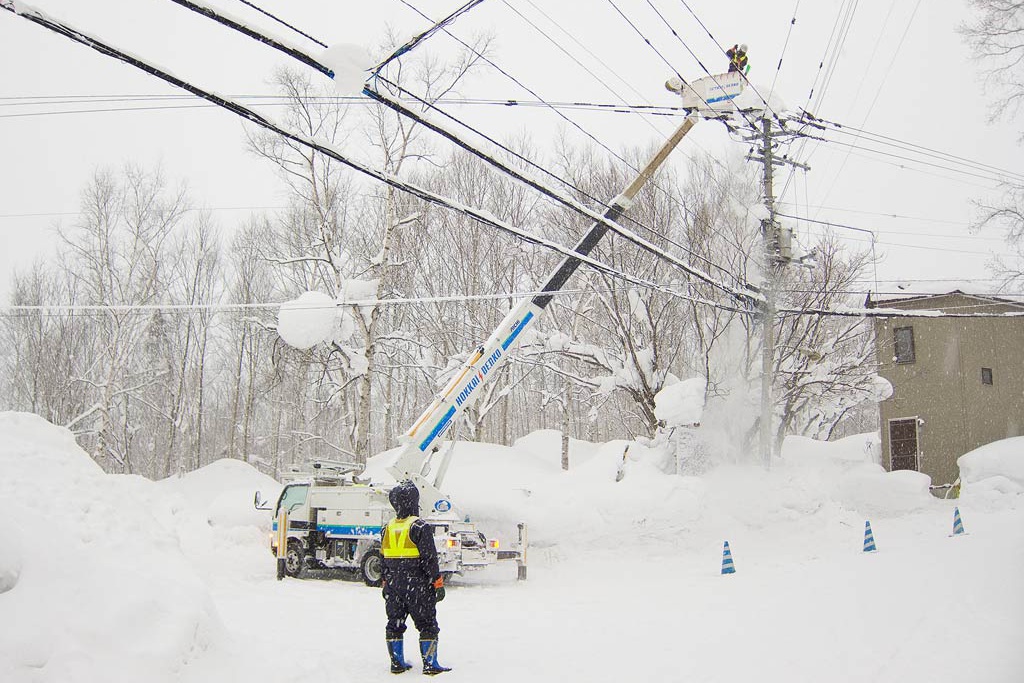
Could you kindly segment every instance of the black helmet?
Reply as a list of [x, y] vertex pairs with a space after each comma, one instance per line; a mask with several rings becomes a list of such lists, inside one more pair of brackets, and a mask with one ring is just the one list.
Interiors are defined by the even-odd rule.
[[390, 490], [389, 500], [396, 513], [397, 517], [402, 518], [419, 515], [419, 492], [414, 483], [410, 480], [405, 480]]

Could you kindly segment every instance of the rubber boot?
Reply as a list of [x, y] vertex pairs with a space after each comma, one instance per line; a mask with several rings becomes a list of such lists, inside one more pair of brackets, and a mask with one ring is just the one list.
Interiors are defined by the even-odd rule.
[[391, 674], [400, 674], [412, 668], [412, 665], [405, 661], [404, 656], [404, 639], [388, 639], [387, 644], [391, 662]]
[[437, 661], [437, 640], [419, 640], [421, 654], [423, 662], [423, 674], [430, 675], [434, 675], [445, 672], [450, 671], [450, 668], [441, 666]]

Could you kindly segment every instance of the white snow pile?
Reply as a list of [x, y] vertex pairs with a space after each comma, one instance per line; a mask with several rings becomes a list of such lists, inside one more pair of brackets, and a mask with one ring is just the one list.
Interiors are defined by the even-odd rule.
[[998, 494], [1017, 494], [1024, 493], [1024, 436], [1010, 438], [984, 445], [958, 458], [961, 475], [963, 496], [979, 497], [991, 499]]
[[340, 313], [335, 299], [321, 292], [307, 291], [297, 298], [282, 304], [279, 310], [277, 332], [289, 346], [304, 350], [342, 336]]
[[[791, 437], [768, 472], [759, 463], [722, 465], [701, 476], [667, 475], [658, 466], [665, 453], [638, 442], [591, 443], [570, 438], [568, 472], [561, 468], [561, 433], [549, 429], [524, 436], [510, 446], [457, 442], [443, 491], [505, 549], [516, 540], [518, 522], [528, 523], [530, 580], [517, 584], [513, 564], [455, 578], [439, 613], [445, 633], [443, 659], [465, 680], [670, 680], [676, 674], [697, 680], [933, 681], [1016, 682], [1024, 668], [1024, 591], [1015, 579], [1024, 569], [1022, 440], [995, 443], [962, 458], [966, 495], [957, 502], [933, 498], [922, 474], [882, 472], [877, 463], [877, 433], [829, 443]], [[66, 430], [24, 413], [0, 413], [0, 681], [7, 683], [121, 682], [176, 683], [248, 680], [383, 680], [389, 677], [382, 643], [385, 616], [379, 593], [354, 580], [276, 580], [266, 532], [269, 514], [252, 511], [254, 489], [273, 498], [279, 485], [243, 463], [223, 460], [182, 476], [159, 481], [102, 473]], [[738, 574], [721, 577], [722, 543], [730, 540]], [[952, 508], [958, 504], [969, 534], [950, 539]], [[678, 672], [664, 670], [665, 637], [678, 647]], [[878, 553], [861, 553], [865, 519], [872, 522]], [[371, 459], [369, 471], [379, 483], [394, 450]], [[494, 666], [494, 655], [509, 648], [526, 654]]]
[[665, 386], [655, 395], [655, 414], [658, 419], [663, 421], [669, 426], [677, 426], [695, 424], [701, 422], [705, 401], [706, 381], [699, 377], [676, 382]]
[[164, 525], [166, 510], [154, 505], [151, 482], [133, 476], [108, 476], [76, 445], [72, 434], [34, 415], [0, 412], [0, 569], [4, 591], [0, 596], [0, 679], [7, 681], [148, 681], [152, 670], [176, 672], [217, 642], [222, 625], [210, 595], [179, 549], [176, 535]]
[[810, 490], [819, 491], [832, 501], [846, 509], [858, 511], [867, 515], [893, 515], [904, 514], [932, 506], [936, 502], [929, 492], [930, 478], [922, 473], [909, 471], [887, 472], [878, 462], [880, 450], [878, 433], [868, 433], [849, 437], [833, 442], [824, 442], [797, 436], [787, 437], [783, 450], [783, 471], [794, 473]]
[[250, 465], [241, 461], [226, 458], [179, 477], [173, 477], [157, 482], [166, 492], [180, 496], [188, 509], [203, 515], [211, 527], [241, 527], [248, 526], [267, 529], [271, 518], [266, 511], [256, 510], [253, 504], [254, 492], [261, 491], [267, 499], [276, 499], [282, 486], [272, 478], [257, 471]]
[[327, 48], [320, 56], [320, 62], [331, 69], [334, 73], [333, 81], [336, 91], [343, 95], [360, 94], [369, 75], [369, 71], [376, 63], [365, 48], [357, 45], [341, 43]]
[[[561, 434], [556, 430], [542, 430], [518, 439], [512, 447], [457, 441], [443, 489], [483, 527], [499, 531], [506, 539], [515, 538], [517, 522], [529, 524], [531, 542], [540, 546], [583, 546], [609, 536], [630, 545], [641, 529], [645, 538], [696, 538], [705, 543], [733, 530], [732, 535], [821, 513], [818, 523], [828, 525], [840, 520], [847, 525], [861, 525], [866, 517], [892, 517], [940, 505], [928, 491], [929, 477], [915, 472], [887, 472], [874, 462], [878, 434], [859, 435], [832, 444], [799, 437], [786, 439], [782, 458], [768, 472], [757, 464], [721, 466], [704, 476], [665, 476], [662, 451], [636, 442], [614, 441], [600, 445], [570, 438], [569, 471], [561, 470]], [[372, 459], [367, 471], [376, 481], [393, 482], [385, 470], [399, 451], [393, 450]]]

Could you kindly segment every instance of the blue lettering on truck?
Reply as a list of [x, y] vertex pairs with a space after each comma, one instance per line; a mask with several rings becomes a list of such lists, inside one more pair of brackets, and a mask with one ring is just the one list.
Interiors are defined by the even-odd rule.
[[530, 321], [534, 315], [533, 312], [528, 312], [524, 317], [513, 326], [511, 333], [502, 344], [502, 350], [507, 349], [514, 341]]
[[449, 408], [449, 409], [433, 429], [425, 440], [420, 444], [419, 449], [424, 452], [428, 447], [450, 424], [451, 419], [456, 411], [454, 406]]

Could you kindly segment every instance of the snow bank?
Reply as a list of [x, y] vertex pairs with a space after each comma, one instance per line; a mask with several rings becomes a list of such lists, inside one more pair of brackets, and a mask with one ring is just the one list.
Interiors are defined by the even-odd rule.
[[181, 551], [205, 580], [226, 578], [233, 581], [266, 577], [268, 564], [272, 559], [269, 550], [269, 534], [272, 512], [254, 509], [254, 494], [258, 489], [268, 500], [276, 500], [282, 485], [240, 460], [222, 459], [180, 477], [172, 477], [154, 484], [171, 513], [164, 522], [177, 536]]
[[1024, 488], [1024, 436], [1001, 440], [982, 446], [958, 458], [962, 481], [969, 485], [980, 482], [992, 477], [1003, 477]]
[[72, 434], [32, 414], [0, 412], [0, 537], [4, 541], [0, 573], [5, 590], [0, 595], [0, 667], [5, 681], [162, 681], [178, 671], [216, 642], [223, 627], [208, 592], [182, 555], [175, 533], [162, 522], [170, 513], [154, 496], [153, 483], [137, 477], [106, 475], [75, 443]]
[[797, 436], [787, 437], [782, 450], [782, 460], [786, 469], [810, 490], [822, 492], [830, 502], [850, 511], [856, 511], [866, 516], [898, 515], [930, 507], [935, 501], [929, 492], [930, 478], [926, 475], [909, 471], [887, 472], [878, 464], [880, 439], [877, 432], [849, 436], [831, 443]]
[[812, 466], [825, 460], [832, 461], [836, 460], [880, 464], [880, 437], [877, 431], [849, 436], [833, 441], [822, 441], [800, 436], [792, 436], [786, 437], [781, 456], [788, 462]]
[[961, 497], [980, 506], [991, 507], [1003, 507], [1024, 504], [1020, 494], [1024, 493], [1024, 437], [1014, 437], [984, 445], [962, 456], [958, 460], [961, 476]]
[[251, 526], [269, 530], [271, 520], [267, 511], [256, 510], [253, 504], [254, 492], [259, 490], [269, 499], [276, 499], [282, 487], [275, 479], [261, 473], [252, 466], [239, 460], [225, 458], [181, 476], [168, 478], [158, 483], [166, 492], [180, 496], [189, 510], [203, 515], [210, 526], [223, 527]]
[[[766, 680], [790, 680], [794, 660], [803, 665], [801, 680], [829, 670], [844, 681], [877, 679], [876, 663], [852, 670], [881, 633], [890, 639], [922, 626], [928, 637], [918, 639], [885, 679], [938, 678], [1016, 681], [1022, 595], [1011, 580], [1024, 559], [1018, 539], [1019, 513], [986, 515], [960, 501], [971, 535], [949, 540], [950, 502], [930, 497], [924, 475], [908, 472], [885, 473], [873, 460], [877, 433], [829, 443], [789, 438], [770, 471], [756, 465], [723, 465], [700, 477], [666, 475], [656, 466], [665, 454], [635, 442], [592, 443], [570, 439], [570, 470], [561, 470], [561, 434], [547, 429], [527, 435], [510, 446], [457, 442], [444, 490], [487, 532], [514, 541], [517, 521], [529, 524], [531, 580], [523, 584], [488, 573], [458, 577], [443, 609], [450, 656], [462, 670], [495, 673], [488, 652], [511, 641], [547, 669], [564, 663], [564, 623], [576, 623], [569, 644], [586, 655], [556, 671], [561, 680], [584, 671], [582, 680], [626, 680], [641, 665], [645, 679], [657, 680], [658, 652], [644, 648], [667, 634], [692, 648], [685, 658], [709, 681], [725, 656], [761, 647], [782, 614], [782, 634], [765, 651], [781, 652]], [[285, 680], [316, 679], [373, 680], [388, 676], [376, 626], [384, 617], [379, 595], [355, 581], [276, 581], [262, 516], [251, 509], [254, 488], [272, 496], [278, 485], [243, 462], [222, 459], [192, 473], [154, 483], [134, 476], [105, 475], [76, 444], [70, 433], [29, 414], [0, 414], [0, 681], [28, 682]], [[965, 458], [968, 488], [997, 481], [1020, 490], [1019, 440], [1012, 439]], [[956, 677], [938, 654], [959, 646], [963, 636], [991, 647], [963, 664]], [[963, 599], [955, 611], [964, 629], [949, 629], [947, 604], [935, 599], [952, 585]], [[793, 634], [817, 640], [813, 661], [785, 653]], [[730, 540], [740, 573], [727, 579], [718, 576], [723, 539]], [[882, 552], [868, 556], [860, 552], [864, 519], [872, 520]], [[368, 471], [381, 481], [392, 451], [371, 459]], [[525, 667], [497, 672], [501, 681], [523, 677]], [[606, 629], [609, 622], [636, 625], [622, 632]], [[274, 629], [274, 623], [313, 625], [309, 628]], [[615, 647], [620, 654], [603, 660], [600, 651]], [[521, 615], [495, 624], [492, 614]], [[891, 577], [915, 576], [909, 585]]]
[[[443, 489], [485, 531], [496, 534], [506, 542], [515, 539], [517, 522], [529, 524], [531, 545], [575, 551], [594, 544], [606, 546], [611, 538], [619, 548], [659, 538], [676, 544], [682, 538], [698, 544], [783, 523], [801, 522], [820, 516], [822, 525], [838, 523], [860, 528], [866, 518], [893, 517], [941, 505], [928, 491], [929, 477], [913, 472], [888, 473], [875, 463], [878, 433], [860, 435], [829, 443], [803, 438], [786, 439], [782, 458], [767, 472], [759, 464], [719, 466], [703, 476], [666, 475], [661, 468], [667, 455], [659, 448], [621, 440], [598, 445], [570, 438], [569, 471], [561, 470], [561, 433], [555, 430], [543, 430], [521, 437], [510, 447], [458, 441]], [[368, 472], [376, 481], [392, 481], [380, 476], [397, 451], [372, 459]]]

